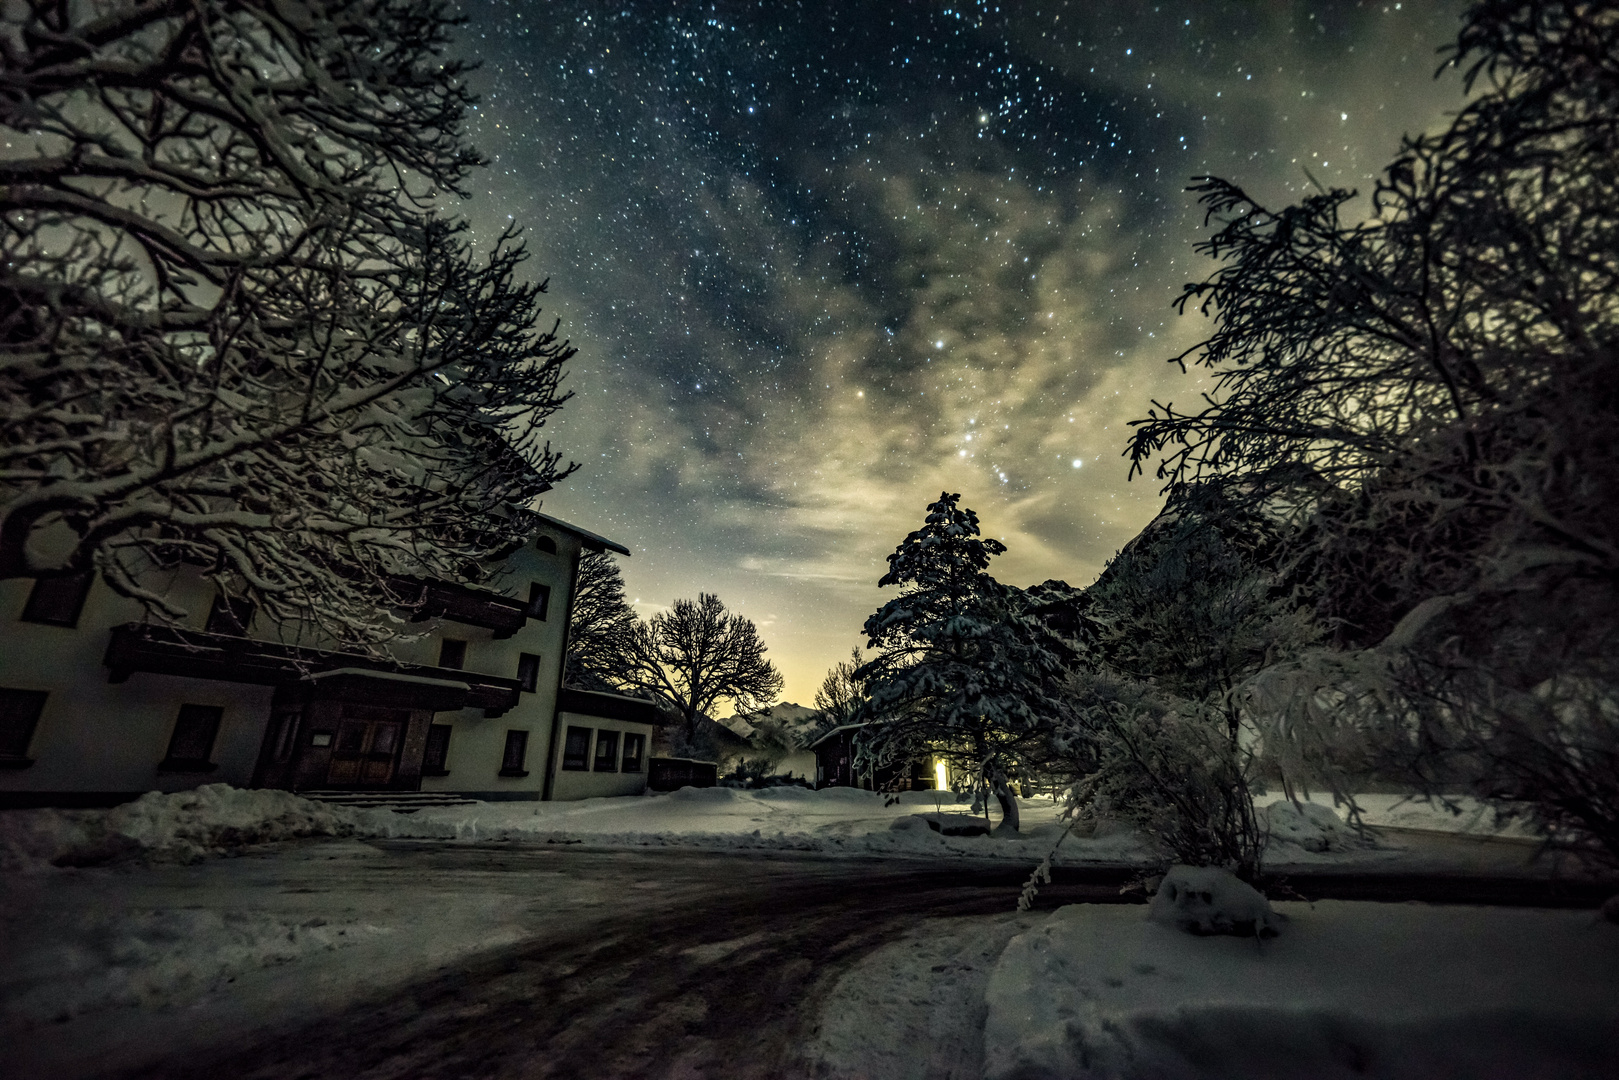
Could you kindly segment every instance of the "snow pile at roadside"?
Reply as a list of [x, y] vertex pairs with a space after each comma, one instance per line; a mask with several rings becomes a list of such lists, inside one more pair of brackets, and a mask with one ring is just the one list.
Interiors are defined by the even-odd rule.
[[1289, 920], [1287, 932], [1272, 940], [1191, 936], [1149, 920], [1141, 907], [1076, 905], [1057, 910], [1041, 927], [1012, 939], [992, 973], [986, 994], [985, 1076], [993, 1080], [1092, 1077], [1347, 1077], [1368, 1074], [1393, 1080], [1474, 1077], [1612, 1078], [1619, 1055], [1619, 929], [1584, 912], [1329, 902], [1275, 904]]
[[[966, 856], [1040, 862], [1061, 835], [1060, 808], [1052, 799], [1021, 800], [1022, 833], [1012, 837], [946, 836], [929, 828], [925, 819], [944, 807], [964, 816], [968, 807], [950, 792], [901, 792], [895, 805], [885, 805], [895, 797], [859, 789], [782, 787], [753, 790], [717, 788], [686, 788], [666, 795], [588, 799], [576, 802], [491, 803], [428, 810], [406, 817], [395, 815], [386, 824], [388, 836], [566, 843], [638, 847], [694, 847], [709, 850], [786, 850], [843, 854], [912, 857]], [[1151, 858], [1136, 837], [1127, 832], [1065, 842], [1062, 862], [1148, 863]]]
[[[709, 850], [778, 850], [910, 857], [967, 856], [1001, 858], [1038, 863], [1062, 834], [1057, 805], [1047, 798], [1022, 802], [1023, 832], [1013, 837], [945, 836], [930, 829], [922, 816], [946, 807], [967, 818], [966, 809], [952, 793], [910, 792], [897, 797], [849, 788], [686, 789], [659, 796], [597, 798], [573, 802], [502, 802], [427, 809], [411, 815], [330, 805], [274, 790], [242, 790], [218, 783], [173, 794], [152, 793], [110, 810], [33, 810], [0, 812], [0, 869], [12, 871], [130, 861], [190, 862], [250, 846], [309, 837], [410, 838], [478, 842], [584, 843], [622, 847], [685, 847]], [[1063, 862], [1146, 862], [1149, 858], [1138, 840], [1128, 832], [1068, 841]]]
[[1281, 800], [1265, 806], [1256, 807], [1256, 817], [1272, 844], [1282, 843], [1291, 844], [1313, 853], [1354, 850], [1372, 846], [1371, 840], [1347, 825], [1334, 809], [1318, 803]]
[[[1498, 824], [1493, 807], [1469, 796], [1452, 796], [1443, 801], [1417, 795], [1390, 793], [1356, 793], [1353, 797], [1364, 825], [1380, 828], [1394, 828], [1482, 836], [1493, 836], [1533, 841], [1539, 838], [1523, 820], [1513, 820]], [[1272, 836], [1289, 841], [1288, 830], [1296, 825], [1290, 811], [1278, 809], [1286, 806], [1309, 819], [1302, 827], [1304, 836], [1311, 834], [1316, 825], [1330, 830], [1335, 822], [1339, 834], [1352, 846], [1359, 841], [1356, 830], [1345, 824], [1347, 810], [1336, 803], [1330, 793], [1318, 792], [1300, 797], [1296, 803], [1280, 791], [1255, 798], [1256, 809], [1262, 814], [1278, 812], [1286, 816], [1284, 821], [1272, 821]], [[1328, 835], [1328, 849], [1306, 848], [1310, 850], [1333, 850], [1334, 836]]]
[[188, 791], [169, 793], [150, 792], [133, 801], [107, 810], [21, 810], [0, 812], [0, 870], [15, 871], [57, 866], [91, 866], [135, 857], [159, 861], [189, 862], [249, 846], [306, 837], [375, 834], [390, 827], [386, 819], [399, 816], [325, 805], [280, 790], [241, 790], [226, 784], [210, 784]]

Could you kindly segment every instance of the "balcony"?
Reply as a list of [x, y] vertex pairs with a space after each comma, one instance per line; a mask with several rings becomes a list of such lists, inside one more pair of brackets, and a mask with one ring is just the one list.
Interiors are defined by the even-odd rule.
[[120, 683], [136, 672], [272, 686], [310, 680], [325, 694], [357, 695], [365, 701], [437, 711], [480, 707], [495, 716], [518, 703], [521, 688], [517, 679], [460, 670], [397, 662], [370, 656], [299, 647], [183, 628], [130, 623], [113, 628], [103, 663], [110, 669], [109, 682]]

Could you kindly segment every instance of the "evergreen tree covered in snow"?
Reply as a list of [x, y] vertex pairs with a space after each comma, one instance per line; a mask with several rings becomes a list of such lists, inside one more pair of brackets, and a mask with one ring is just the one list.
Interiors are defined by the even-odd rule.
[[958, 506], [960, 495], [944, 493], [929, 507], [922, 528], [909, 534], [889, 558], [889, 569], [878, 585], [899, 587], [903, 592], [866, 620], [864, 631], [877, 655], [853, 674], [870, 695], [854, 713], [854, 721], [868, 724], [856, 742], [866, 763], [879, 766], [901, 763], [928, 752], [948, 760], [954, 772], [979, 778], [999, 798], [1005, 824], [1017, 828], [1017, 808], [1008, 783], [1023, 754], [1036, 748], [1051, 713], [1049, 688], [1060, 675], [1059, 657], [1048, 647], [1041, 625], [1023, 611], [1016, 594], [986, 573], [990, 560], [1006, 549], [998, 540], [982, 538], [976, 513]]

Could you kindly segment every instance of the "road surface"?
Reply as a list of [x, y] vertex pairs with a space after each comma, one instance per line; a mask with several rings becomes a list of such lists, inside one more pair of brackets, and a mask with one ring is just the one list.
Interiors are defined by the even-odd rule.
[[[422, 887], [436, 880], [500, 880], [507, 894], [522, 895], [512, 885], [533, 879], [536, 911], [575, 882], [591, 886], [591, 907], [574, 919], [535, 922], [524, 940], [473, 956], [319, 1019], [266, 1027], [223, 1049], [197, 1050], [105, 1076], [261, 1080], [446, 1077], [469, 1078], [793, 1077], [813, 1074], [803, 1052], [834, 977], [869, 951], [931, 918], [1008, 913], [1029, 868], [981, 863], [928, 864], [791, 855], [605, 851], [570, 847], [472, 846], [375, 841], [381, 855], [352, 871], [376, 876], [378, 887]], [[1303, 897], [1595, 906], [1603, 887], [1578, 882], [1550, 883], [1517, 877], [1295, 874], [1287, 884]], [[1127, 869], [1060, 870], [1038, 898], [1041, 908], [1076, 902], [1131, 902], [1119, 889], [1135, 875]]]

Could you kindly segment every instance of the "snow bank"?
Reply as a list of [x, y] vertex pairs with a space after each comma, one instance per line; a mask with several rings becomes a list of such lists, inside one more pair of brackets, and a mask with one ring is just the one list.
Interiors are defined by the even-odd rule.
[[1371, 841], [1346, 824], [1333, 808], [1314, 802], [1295, 802], [1285, 799], [1255, 809], [1259, 822], [1273, 844], [1291, 844], [1310, 852], [1345, 851], [1371, 846]]
[[[711, 850], [780, 850], [903, 857], [976, 856], [1039, 863], [1062, 833], [1056, 804], [1048, 799], [1023, 801], [1024, 832], [1011, 838], [941, 835], [914, 812], [935, 806], [932, 793], [909, 793], [895, 804], [881, 793], [846, 788], [684, 789], [665, 795], [600, 798], [569, 802], [504, 802], [426, 809], [410, 815], [317, 803], [280, 790], [241, 790], [217, 784], [174, 794], [151, 793], [110, 811], [0, 811], [0, 868], [12, 871], [98, 865], [130, 859], [185, 863], [255, 845], [308, 837], [409, 838], [477, 842], [585, 843], [625, 847], [690, 847]], [[1148, 855], [1131, 834], [1066, 843], [1064, 862], [1144, 862]], [[944, 792], [940, 805], [955, 805], [955, 796]]]
[[1163, 878], [1149, 906], [1148, 919], [1198, 935], [1224, 934], [1249, 937], [1274, 937], [1280, 932], [1282, 921], [1261, 893], [1229, 872], [1220, 868], [1178, 865], [1171, 868]]
[[[1388, 793], [1362, 793], [1353, 795], [1363, 824], [1378, 827], [1533, 840], [1539, 839], [1525, 821], [1517, 819], [1497, 824], [1494, 808], [1469, 796], [1452, 796], [1445, 803], [1415, 795]], [[1261, 814], [1275, 812], [1284, 816], [1273, 822], [1273, 836], [1290, 841], [1289, 830], [1297, 827], [1291, 812], [1279, 808], [1290, 806], [1309, 820], [1302, 828], [1301, 837], [1312, 835], [1314, 825], [1327, 831], [1330, 845], [1335, 835], [1346, 837], [1352, 843], [1357, 839], [1355, 830], [1344, 824], [1343, 813], [1329, 793], [1319, 792], [1301, 798], [1297, 806], [1284, 794], [1276, 792], [1254, 800]]]
[[993, 1080], [1064, 1078], [1348, 1077], [1366, 1075], [1394, 1080], [1474, 1077], [1613, 1078], [1619, 1055], [1619, 929], [1584, 912], [1324, 902], [1276, 904], [1290, 920], [1288, 933], [1273, 940], [1189, 936], [1148, 918], [1140, 907], [1075, 905], [1057, 910], [1041, 927], [1012, 939], [991, 976], [986, 993], [985, 1076]]
[[314, 836], [336, 837], [384, 832], [393, 826], [386, 820], [400, 815], [325, 805], [278, 790], [241, 790], [225, 784], [210, 784], [188, 791], [165, 794], [152, 792], [110, 810], [25, 810], [0, 812], [0, 871], [35, 870], [52, 866], [90, 866], [137, 857], [157, 861], [189, 862], [253, 845]]

